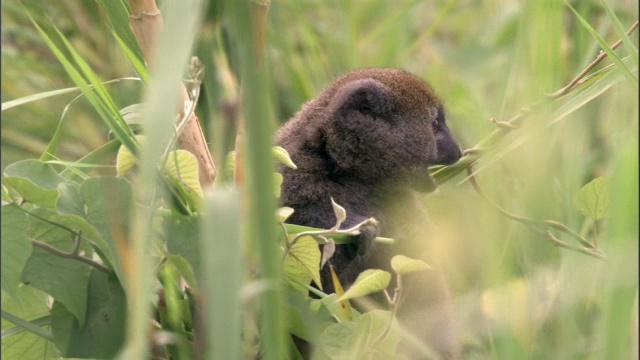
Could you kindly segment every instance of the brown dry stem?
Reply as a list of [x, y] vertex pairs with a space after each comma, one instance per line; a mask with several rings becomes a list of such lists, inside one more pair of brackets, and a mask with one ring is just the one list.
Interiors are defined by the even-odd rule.
[[[153, 62], [157, 45], [157, 37], [163, 25], [163, 21], [162, 16], [154, 0], [129, 0], [131, 8], [130, 26], [138, 42], [147, 65], [150, 66]], [[198, 119], [196, 115], [192, 113], [179, 136], [177, 143], [178, 147], [188, 151], [196, 157], [199, 167], [199, 179], [202, 187], [213, 184], [216, 174], [216, 168], [212, 158]], [[182, 98], [182, 104], [190, 100], [186, 88], [182, 86], [181, 96]], [[178, 118], [180, 119], [184, 118], [184, 106], [181, 106], [180, 112]]]
[[[476, 179], [471, 166], [467, 168], [468, 178], [476, 191], [482, 198], [501, 213], [508, 218], [521, 223], [534, 232], [542, 235], [553, 244], [556, 246], [583, 253], [601, 260], [606, 260], [606, 256], [592, 243], [565, 225], [553, 220], [542, 220], [525, 217], [513, 214], [504, 209], [485, 194]], [[548, 230], [543, 230], [540, 228], [554, 228], [569, 235], [578, 241], [583, 246], [581, 247], [569, 244], [557, 238]]]
[[[564, 87], [553, 93], [546, 95], [552, 98], [557, 98], [563, 96], [571, 90], [597, 65], [605, 58], [607, 57], [607, 53], [601, 50], [599, 54], [595, 60], [591, 63], [581, 72], [569, 83]], [[631, 34], [634, 30], [638, 28], [639, 23], [637, 20], [629, 29], [627, 32], [627, 35]], [[622, 43], [622, 39], [618, 39], [611, 47], [612, 50], [618, 48]]]

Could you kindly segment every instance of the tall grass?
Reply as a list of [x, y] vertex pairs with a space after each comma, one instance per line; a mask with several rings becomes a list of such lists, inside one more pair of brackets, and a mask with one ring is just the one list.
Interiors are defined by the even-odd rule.
[[[141, 181], [143, 189], [156, 189], [155, 167], [171, 131], [177, 90], [192, 45], [203, 62], [219, 68], [207, 69], [206, 92], [197, 111], [210, 140], [223, 138], [224, 105], [241, 84], [245, 127], [247, 183], [240, 197], [217, 193], [206, 197], [211, 203], [229, 201], [237, 215], [247, 219], [248, 261], [240, 259], [239, 248], [229, 247], [238, 262], [246, 261], [244, 274], [267, 282], [261, 299], [261, 337], [268, 358], [279, 359], [286, 353], [277, 243], [272, 213], [276, 206], [271, 175], [273, 168], [269, 150], [273, 122], [283, 122], [336, 76], [358, 67], [385, 66], [407, 69], [426, 79], [445, 101], [448, 124], [465, 149], [474, 147], [497, 128], [495, 122], [507, 121], [529, 106], [536, 110], [514, 129], [482, 150], [473, 169], [484, 194], [511, 213], [531, 218], [555, 220], [596, 242], [608, 259], [604, 261], [555, 245], [547, 238], [504, 216], [477, 194], [465, 172], [454, 176], [424, 200], [437, 230], [434, 237], [454, 293], [467, 359], [628, 359], [637, 353], [638, 300], [638, 31], [625, 38], [624, 31], [638, 19], [638, 3], [630, 0], [610, 1], [474, 1], [452, 0], [422, 1], [271, 1], [263, 64], [256, 61], [248, 2], [232, 1], [206, 7], [198, 1], [163, 2], [166, 24], [148, 88], [123, 82], [106, 87], [118, 108], [144, 100], [147, 105], [144, 120], [149, 130]], [[39, 157], [47, 148], [59, 121], [65, 121], [54, 157], [75, 161], [108, 141], [108, 131], [86, 99], [65, 95], [44, 98], [2, 111], [2, 168], [20, 159]], [[2, 6], [2, 102], [74, 86], [16, 1], [3, 1]], [[21, 1], [49, 35], [53, 24], [57, 26], [104, 81], [135, 74], [110, 32], [108, 22], [94, 2], [45, 2]], [[135, 258], [133, 289], [126, 356], [141, 358], [145, 347], [153, 271], [149, 214], [138, 213], [132, 223], [136, 225], [131, 248]], [[581, 187], [600, 175], [608, 178], [609, 211], [605, 219], [591, 219], [580, 211], [577, 201]], [[553, 100], [548, 96], [566, 84], [597, 56], [601, 48], [622, 38], [624, 42], [616, 51], [604, 47], [609, 56], [591, 72], [600, 72], [577, 91]], [[228, 354], [234, 354], [239, 340], [213, 334], [209, 341], [229, 343]], [[213, 306], [226, 307], [231, 298], [212, 299]], [[560, 240], [574, 244], [571, 236], [553, 231]], [[229, 59], [230, 68], [222, 68], [218, 57]], [[249, 272], [251, 264], [258, 263], [258, 276]], [[246, 206], [242, 214], [236, 207], [241, 200]], [[240, 269], [226, 281], [242, 277]], [[238, 322], [239, 308], [229, 317]], [[215, 307], [209, 315], [229, 310]], [[236, 83], [222, 77], [234, 73]], [[239, 291], [234, 284], [218, 285]], [[244, 289], [257, 284], [248, 280]]]

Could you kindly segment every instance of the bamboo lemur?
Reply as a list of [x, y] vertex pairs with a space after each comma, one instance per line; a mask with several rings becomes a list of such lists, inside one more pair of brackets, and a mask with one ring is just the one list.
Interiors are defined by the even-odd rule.
[[[432, 192], [436, 185], [426, 169], [430, 165], [455, 163], [461, 156], [460, 148], [447, 129], [442, 102], [425, 82], [413, 75], [397, 69], [368, 68], [350, 72], [338, 78], [304, 106], [277, 134], [276, 142], [287, 150], [298, 169], [280, 168], [284, 178], [281, 199], [282, 205], [292, 207], [295, 211], [287, 222], [321, 228], [330, 228], [336, 221], [330, 202], [330, 196], [347, 210], [347, 220], [342, 224], [343, 228], [351, 227], [372, 216], [378, 220], [378, 226], [365, 227], [356, 245], [338, 245], [331, 261], [343, 286], [348, 287], [363, 270], [373, 268], [390, 270], [390, 258], [397, 254], [423, 258], [435, 268], [438, 262], [427, 255], [429, 242], [425, 237], [426, 214], [414, 191]], [[404, 300], [397, 312], [399, 323], [444, 358], [456, 359], [460, 350], [455, 335], [449, 291], [442, 276], [437, 270], [413, 273], [404, 279]], [[328, 264], [321, 271], [322, 285], [325, 292], [334, 292]], [[395, 245], [379, 245], [372, 241], [377, 235], [396, 238]], [[402, 344], [405, 354], [410, 358], [422, 358], [411, 345]]]

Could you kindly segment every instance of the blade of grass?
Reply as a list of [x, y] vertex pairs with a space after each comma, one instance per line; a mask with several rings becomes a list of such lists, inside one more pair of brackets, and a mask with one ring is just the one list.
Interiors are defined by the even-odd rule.
[[613, 24], [619, 36], [622, 40], [624, 46], [628, 54], [633, 60], [633, 64], [638, 65], [638, 49], [634, 45], [616, 14], [606, 0], [600, 0], [609, 18]]
[[[30, 19], [51, 50], [66, 70], [69, 76], [82, 91], [105, 123], [109, 126], [121, 143], [125, 144], [132, 152], [137, 153], [138, 145], [131, 131], [122, 119], [123, 128], [116, 120], [118, 116], [121, 118], [121, 116], [117, 110], [113, 113], [109, 113], [105, 105], [102, 101], [105, 99], [98, 96], [83, 77], [51, 39], [25, 9]], [[61, 33], [56, 29], [63, 40], [68, 44]], [[103, 86], [95, 83], [93, 84], [98, 89]]]
[[244, 101], [243, 106], [246, 120], [244, 148], [248, 205], [249, 211], [249, 232], [250, 244], [258, 253], [260, 279], [269, 285], [261, 297], [260, 317], [261, 331], [261, 342], [266, 360], [278, 360], [286, 358], [284, 316], [282, 303], [283, 299], [280, 254], [273, 217], [276, 209], [276, 200], [273, 193], [273, 173], [275, 169], [271, 155], [272, 133], [266, 78], [266, 69], [263, 62], [255, 60], [261, 58], [256, 47], [256, 31], [253, 21], [255, 13], [250, 13], [249, 1], [227, 1], [233, 41], [238, 50], [242, 90]]
[[585, 19], [567, 2], [564, 3], [569, 7], [576, 17], [585, 28], [599, 44], [602, 50], [606, 52], [607, 54], [616, 65], [616, 66], [629, 81], [636, 86], [638, 85], [638, 79], [623, 62], [621, 58], [608, 45]]
[[[131, 29], [128, 22], [130, 13], [128, 3], [124, 0], [96, 0], [99, 5], [106, 14], [116, 38], [123, 49], [126, 49], [131, 53], [126, 55], [132, 63], [136, 62], [139, 63], [144, 64], [144, 59], [141, 50]], [[138, 72], [143, 79], [144, 79], [143, 73]]]
[[6, 311], [1, 310], [2, 318], [13, 323], [14, 324], [24, 329], [49, 341], [53, 341], [53, 335], [51, 332], [41, 328], [40, 326], [36, 324], [22, 319]]
[[143, 60], [141, 60], [129, 46], [120, 38], [116, 32], [113, 32], [112, 34], [131, 63], [134, 68], [136, 72], [140, 77], [144, 83], [149, 83], [149, 77], [148, 70]]
[[[2, 105], [1, 112], [21, 105], [48, 98], [67, 94], [77, 92], [83, 90], [79, 87], [72, 87], [68, 88], [60, 89], [35, 94], [4, 102]], [[134, 80], [138, 81], [141, 79], [134, 77], [124, 77], [103, 82], [103, 84], [110, 84], [130, 80]]]
[[240, 198], [239, 193], [234, 190], [224, 191], [206, 192], [205, 201], [206, 212], [202, 217], [200, 238], [202, 253], [202, 262], [204, 266], [201, 285], [204, 291], [206, 335], [207, 342], [205, 359], [240, 359], [244, 357], [242, 353], [241, 328], [242, 313], [241, 308], [241, 292], [243, 280], [243, 276]]
[[[174, 121], [179, 110], [182, 88], [181, 81], [195, 35], [201, 16], [204, 12], [202, 1], [198, 0], [166, 2], [166, 23], [158, 35], [157, 52], [155, 56], [163, 61], [152, 62], [151, 79], [145, 96], [143, 118], [146, 140], [143, 148], [139, 182], [139, 189], [141, 198], [149, 199], [148, 204], [154, 204], [163, 189], [158, 178], [158, 166], [174, 131]], [[152, 288], [154, 275], [151, 256], [151, 245], [155, 243], [157, 234], [153, 230], [153, 217], [156, 206], [137, 207], [134, 217], [132, 230], [129, 235], [131, 260], [126, 286], [129, 303], [129, 315], [127, 326], [127, 340], [119, 359], [144, 359], [148, 354], [148, 338]]]
[[[81, 166], [75, 166], [75, 171], [70, 168], [63, 170], [59, 175], [73, 179], [73, 175], [80, 176], [86, 173], [85, 169], [80, 165], [87, 164], [97, 164], [101, 162], [110, 156], [114, 156], [121, 144], [119, 140], [115, 139], [104, 144], [83, 157], [74, 163]], [[68, 173], [71, 172], [75, 173], [72, 175]]]
[[[66, 115], [69, 110], [71, 105], [77, 100], [83, 97], [85, 94], [81, 94], [73, 99], [70, 103], [66, 105], [61, 115], [60, 120], [48, 145], [46, 149], [43, 153], [40, 158], [41, 161], [47, 161], [53, 157], [57, 149], [57, 145], [60, 139], [62, 132], [63, 127], [62, 126]], [[108, 81], [103, 84], [108, 84], [118, 82], [123, 79], [140, 80], [139, 78], [123, 78], [119, 79]]]
[[55, 30], [71, 55], [80, 70], [93, 86], [93, 90], [97, 96], [98, 103], [103, 109], [106, 115], [103, 119], [109, 127], [120, 140], [126, 146], [136, 155], [138, 150], [138, 145], [131, 130], [124, 120], [120, 112], [113, 99], [101, 82], [98, 77], [88, 64], [69, 42], [59, 29], [55, 27]]

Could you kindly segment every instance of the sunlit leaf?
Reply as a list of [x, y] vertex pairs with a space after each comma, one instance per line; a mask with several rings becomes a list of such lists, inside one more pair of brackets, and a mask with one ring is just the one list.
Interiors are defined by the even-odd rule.
[[[398, 346], [402, 337], [396, 321], [391, 318], [389, 311], [376, 310], [364, 314], [358, 317], [353, 321], [334, 324], [330, 325], [321, 333], [319, 341], [319, 349], [327, 359], [386, 359], [393, 360], [406, 359], [405, 355], [398, 351]], [[380, 338], [388, 325], [389, 321], [394, 321], [389, 332], [385, 337]]]
[[193, 154], [185, 150], [177, 150], [169, 153], [165, 168], [168, 175], [181, 183], [187, 188], [197, 194], [202, 198], [203, 194], [199, 179], [199, 168], [197, 160]]
[[354, 312], [349, 301], [350, 300], [339, 300], [345, 293], [339, 278], [334, 269], [330, 263], [330, 268], [331, 277], [337, 299], [336, 300], [339, 306], [340, 312], [338, 315], [333, 314], [339, 319], [346, 319], [351, 320], [354, 316], [353, 312]]
[[608, 215], [610, 199], [609, 196], [610, 191], [608, 179], [604, 177], [599, 177], [584, 185], [580, 190], [576, 202], [577, 208], [587, 217], [597, 220], [601, 220]]
[[[116, 166], [117, 176], [122, 176], [126, 174], [136, 165], [137, 161], [137, 157], [125, 146], [120, 146], [117, 154], [116, 161]], [[135, 137], [138, 142], [141, 146], [144, 145], [145, 139], [144, 135], [136, 135]]]
[[272, 153], [275, 159], [280, 163], [288, 167], [293, 169], [297, 169], [297, 167], [293, 162], [290, 157], [287, 151], [283, 148], [279, 146], [274, 146], [272, 149]]
[[391, 265], [394, 271], [398, 274], [405, 274], [413, 272], [422, 271], [431, 269], [431, 267], [423, 261], [415, 259], [412, 259], [403, 255], [395, 255], [391, 260]]
[[[47, 341], [47, 337], [43, 337], [45, 333], [49, 338], [53, 338], [50, 329], [50, 296], [36, 288], [29, 286], [20, 286], [17, 297], [11, 297], [3, 296], [2, 301], [2, 309], [3, 313], [7, 312], [21, 319], [30, 323], [30, 328], [35, 326], [34, 332], [30, 332], [19, 326], [8, 326], [8, 321], [3, 317], [2, 322], [3, 326], [2, 333], [2, 359], [56, 359], [61, 356], [51, 341]], [[37, 331], [41, 335], [36, 335]]]
[[290, 279], [294, 278], [303, 283], [308, 283], [313, 280], [318, 287], [322, 288], [319, 271], [319, 267], [321, 255], [317, 242], [310, 236], [301, 236], [291, 247], [285, 258], [283, 265], [283, 269], [291, 286], [307, 294], [307, 290]]
[[351, 299], [367, 295], [385, 290], [389, 284], [392, 275], [387, 271], [376, 269], [370, 269], [364, 271], [359, 275], [354, 283], [338, 300], [342, 300]]
[[276, 210], [276, 218], [279, 223], [283, 223], [285, 221], [294, 213], [294, 209], [289, 207], [281, 207]]

